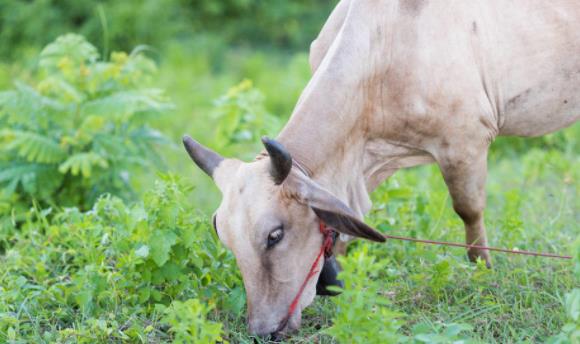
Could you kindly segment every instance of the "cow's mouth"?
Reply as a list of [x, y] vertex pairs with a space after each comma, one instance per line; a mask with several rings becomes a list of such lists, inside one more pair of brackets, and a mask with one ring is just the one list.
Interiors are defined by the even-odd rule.
[[342, 288], [344, 287], [343, 281], [337, 279], [340, 268], [336, 260], [334, 255], [333, 255], [325, 259], [323, 267], [318, 279], [316, 287], [316, 294], [322, 296], [335, 296], [339, 294], [339, 292], [333, 291], [328, 289], [329, 286], [336, 286]]
[[285, 334], [284, 334], [280, 332], [274, 332], [264, 337], [264, 339], [270, 342], [282, 342], [282, 340], [286, 337]]

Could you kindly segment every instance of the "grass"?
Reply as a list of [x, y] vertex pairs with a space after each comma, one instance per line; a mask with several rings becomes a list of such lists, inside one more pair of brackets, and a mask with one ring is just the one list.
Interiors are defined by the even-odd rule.
[[[494, 268], [490, 269], [467, 262], [464, 250], [459, 248], [436, 247], [390, 240], [385, 245], [373, 244], [357, 241], [350, 249], [368, 245], [372, 254], [389, 262], [388, 269], [379, 274], [378, 282], [382, 283], [382, 292], [393, 301], [392, 308], [405, 314], [407, 322], [401, 332], [412, 336], [414, 326], [422, 324], [438, 332], [445, 323], [466, 323], [473, 327], [470, 337], [484, 343], [541, 343], [558, 332], [567, 319], [562, 307], [564, 294], [580, 285], [573, 275], [573, 261], [493, 253]], [[578, 190], [580, 161], [575, 151], [563, 152], [535, 148], [491, 161], [488, 185], [488, 204], [486, 216], [487, 230], [491, 246], [568, 254], [572, 254], [572, 242], [580, 236]], [[464, 240], [463, 225], [454, 212], [440, 173], [434, 165], [398, 172], [375, 193], [375, 206], [368, 219], [393, 234], [415, 236], [420, 238], [460, 242]], [[303, 316], [304, 327], [288, 343], [334, 343], [334, 339], [321, 332], [330, 325], [336, 308], [329, 299], [318, 298]], [[244, 317], [236, 319], [219, 319], [235, 326], [227, 328], [232, 342], [251, 343], [252, 339], [245, 336]], [[579, 125], [566, 130], [578, 133]], [[507, 144], [503, 138], [497, 145]]]
[[[475, 328], [474, 337], [487, 342], [543, 342], [563, 325], [562, 297], [564, 293], [578, 285], [572, 274], [572, 262], [552, 259], [493, 254], [494, 266], [492, 270], [478, 268], [466, 262], [463, 249], [438, 248], [391, 241], [384, 248], [375, 248], [380, 253], [392, 258], [396, 279], [387, 279], [385, 290], [394, 293], [395, 305], [410, 316], [411, 322], [426, 322], [433, 325], [439, 322], [467, 322]], [[580, 236], [578, 193], [577, 186], [579, 161], [577, 153], [569, 155], [533, 149], [529, 151], [490, 163], [486, 225], [491, 246], [571, 254], [571, 243]], [[434, 166], [403, 172], [402, 176], [395, 176], [399, 185], [413, 188], [412, 194], [404, 204], [417, 197], [426, 197], [426, 209], [430, 222], [418, 237], [440, 240], [463, 241], [463, 226], [454, 213], [439, 173]], [[542, 166], [542, 173], [528, 173], [538, 166]], [[411, 220], [407, 233], [416, 228]], [[397, 234], [407, 234], [404, 227]], [[577, 126], [568, 130], [579, 130]], [[402, 221], [395, 217], [395, 223]]]
[[[391, 300], [390, 309], [405, 314], [401, 333], [413, 339], [419, 327], [439, 334], [451, 323], [469, 324], [473, 328], [465, 334], [476, 342], [495, 343], [539, 343], [559, 332], [567, 320], [563, 305], [564, 294], [580, 286], [573, 274], [573, 262], [561, 260], [493, 254], [494, 269], [467, 262], [464, 250], [394, 241], [381, 245], [358, 241], [350, 246], [351, 254], [367, 246], [370, 255], [385, 262], [387, 267], [367, 282], [380, 285], [380, 294]], [[165, 88], [176, 104], [176, 111], [157, 119], [152, 123], [175, 142], [164, 154], [168, 169], [187, 180], [192, 180], [196, 188], [188, 194], [190, 205], [202, 214], [212, 213], [221, 196], [210, 180], [197, 170], [183, 152], [180, 143], [181, 134], [187, 133], [212, 147], [216, 121], [213, 101], [243, 79], [249, 78], [264, 95], [266, 109], [285, 121], [310, 76], [306, 54], [287, 55], [279, 52], [254, 52], [246, 50], [229, 50], [214, 42], [205, 41], [170, 47], [159, 56], [160, 74], [156, 84]], [[493, 146], [490, 154], [486, 224], [490, 246], [572, 254], [572, 244], [580, 235], [580, 202], [578, 184], [580, 177], [580, 125], [576, 125], [546, 139], [524, 139], [500, 138]], [[464, 242], [463, 224], [453, 211], [446, 187], [436, 166], [424, 166], [398, 172], [373, 194], [374, 206], [366, 220], [387, 233], [436, 240]], [[105, 333], [98, 337], [89, 336], [104, 320], [121, 333], [126, 324], [132, 324], [143, 342], [167, 342], [172, 338], [153, 304], [119, 304], [91, 317], [85, 315], [71, 300], [73, 289], [56, 311], [66, 315], [63, 321], [52, 323], [50, 319], [51, 309], [45, 309], [36, 292], [12, 290], [16, 293], [32, 293], [19, 305], [17, 315], [10, 314], [32, 331], [37, 342], [49, 328], [55, 331], [82, 329], [87, 342], [124, 342], [120, 338]], [[287, 339], [288, 343], [335, 343], [336, 339], [325, 333], [339, 309], [331, 298], [318, 298], [304, 311], [302, 330]], [[225, 307], [210, 310], [209, 319], [223, 323], [223, 337], [232, 343], [264, 343], [246, 334], [245, 311], [235, 312]], [[22, 247], [50, 239], [43, 226], [31, 227], [20, 243], [15, 239], [10, 243]], [[63, 270], [45, 272], [64, 290], [68, 290], [70, 277], [78, 267], [59, 263]], [[21, 258], [29, 274], [38, 273], [35, 260], [44, 260], [49, 254], [39, 245], [37, 257]], [[259, 142], [228, 149], [228, 154], [250, 157], [259, 151]], [[0, 85], [6, 85], [20, 67], [4, 65], [0, 68]], [[219, 269], [220, 279], [232, 281], [237, 270], [232, 264]], [[197, 290], [186, 290], [171, 296], [183, 301], [198, 294]], [[113, 272], [120, 282], [124, 281], [114, 267], [117, 262], [112, 258], [102, 269]], [[3, 275], [15, 279], [24, 273], [16, 268], [6, 268]], [[42, 297], [47, 291], [42, 289], [49, 281], [37, 280], [32, 283]], [[144, 179], [138, 184], [144, 194], [151, 189], [151, 182]], [[62, 256], [78, 252], [93, 252], [93, 247], [83, 247]], [[213, 281], [210, 289], [217, 290], [221, 287]], [[373, 300], [368, 300], [369, 310], [374, 308]], [[192, 279], [197, 275], [190, 273], [185, 278]], [[0, 340], [11, 337], [0, 333]]]

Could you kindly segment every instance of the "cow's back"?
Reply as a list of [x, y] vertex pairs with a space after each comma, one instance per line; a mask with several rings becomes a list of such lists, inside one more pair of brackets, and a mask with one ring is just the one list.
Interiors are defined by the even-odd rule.
[[[538, 135], [561, 128], [577, 120], [580, 107], [580, 10], [574, 1], [554, 0], [398, 0], [343, 0], [311, 50], [314, 75], [303, 92], [289, 121], [278, 137], [294, 156], [314, 171], [347, 160], [357, 161], [359, 155], [349, 152], [371, 146], [378, 157], [369, 160], [395, 161], [403, 156], [416, 159], [407, 163], [389, 163], [379, 169], [386, 172], [423, 162], [437, 160], [442, 156], [466, 154], [488, 146], [497, 135]], [[393, 147], [404, 149], [393, 156]]]
[[397, 11], [385, 20], [388, 43], [379, 54], [385, 57], [385, 66], [374, 86], [383, 109], [374, 115], [376, 134], [397, 142], [407, 143], [413, 147], [433, 150], [449, 143], [449, 136], [456, 136], [459, 142], [481, 133], [481, 140], [491, 140], [498, 135], [540, 135], [566, 126], [577, 120], [580, 111], [580, 6], [574, 1], [506, 0], [450, 1], [445, 0], [417, 1], [401, 0]]
[[497, 84], [494, 90], [502, 102], [501, 107], [503, 114], [500, 135], [512, 135], [535, 136], [554, 131], [577, 121], [580, 115], [580, 2], [573, 0], [555, 0], [549, 1], [523, 0], [521, 1], [495, 1], [502, 4], [504, 8], [495, 8], [494, 15], [491, 19], [495, 26], [494, 40], [487, 45], [488, 49], [485, 53], [490, 54], [490, 69]]

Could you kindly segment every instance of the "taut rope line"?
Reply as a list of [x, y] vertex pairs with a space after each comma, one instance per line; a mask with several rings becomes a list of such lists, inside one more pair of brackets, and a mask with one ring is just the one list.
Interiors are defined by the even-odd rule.
[[458, 243], [428, 240], [419, 239], [406, 237], [390, 235], [383, 234], [384, 238], [399, 240], [415, 242], [434, 245], [448, 246], [457, 247], [482, 249], [491, 251], [495, 251], [513, 254], [516, 254], [532, 256], [537, 256], [553, 258], [566, 259], [572, 259], [572, 257], [570, 256], [561, 255], [549, 253], [536, 252], [521, 250], [512, 250], [500, 248], [484, 246], [467, 244], [462, 244]]

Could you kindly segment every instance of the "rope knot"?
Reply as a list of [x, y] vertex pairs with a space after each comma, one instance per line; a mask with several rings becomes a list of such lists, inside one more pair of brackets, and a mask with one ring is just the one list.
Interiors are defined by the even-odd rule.
[[324, 254], [325, 258], [329, 258], [333, 253], [333, 245], [335, 238], [335, 233], [333, 229], [329, 227], [327, 227], [325, 223], [323, 221], [319, 221], [319, 229], [321, 233], [322, 235], [323, 233], [323, 243], [322, 247], [324, 251]]
[[286, 315], [278, 327], [277, 332], [281, 331], [287, 324], [290, 318], [297, 308], [298, 307], [300, 298], [309, 280], [318, 274], [320, 271], [316, 269], [322, 257], [329, 258], [333, 253], [332, 251], [334, 239], [334, 230], [326, 226], [323, 221], [319, 221], [319, 230], [323, 237], [323, 242], [319, 252], [296, 295], [290, 305]]

